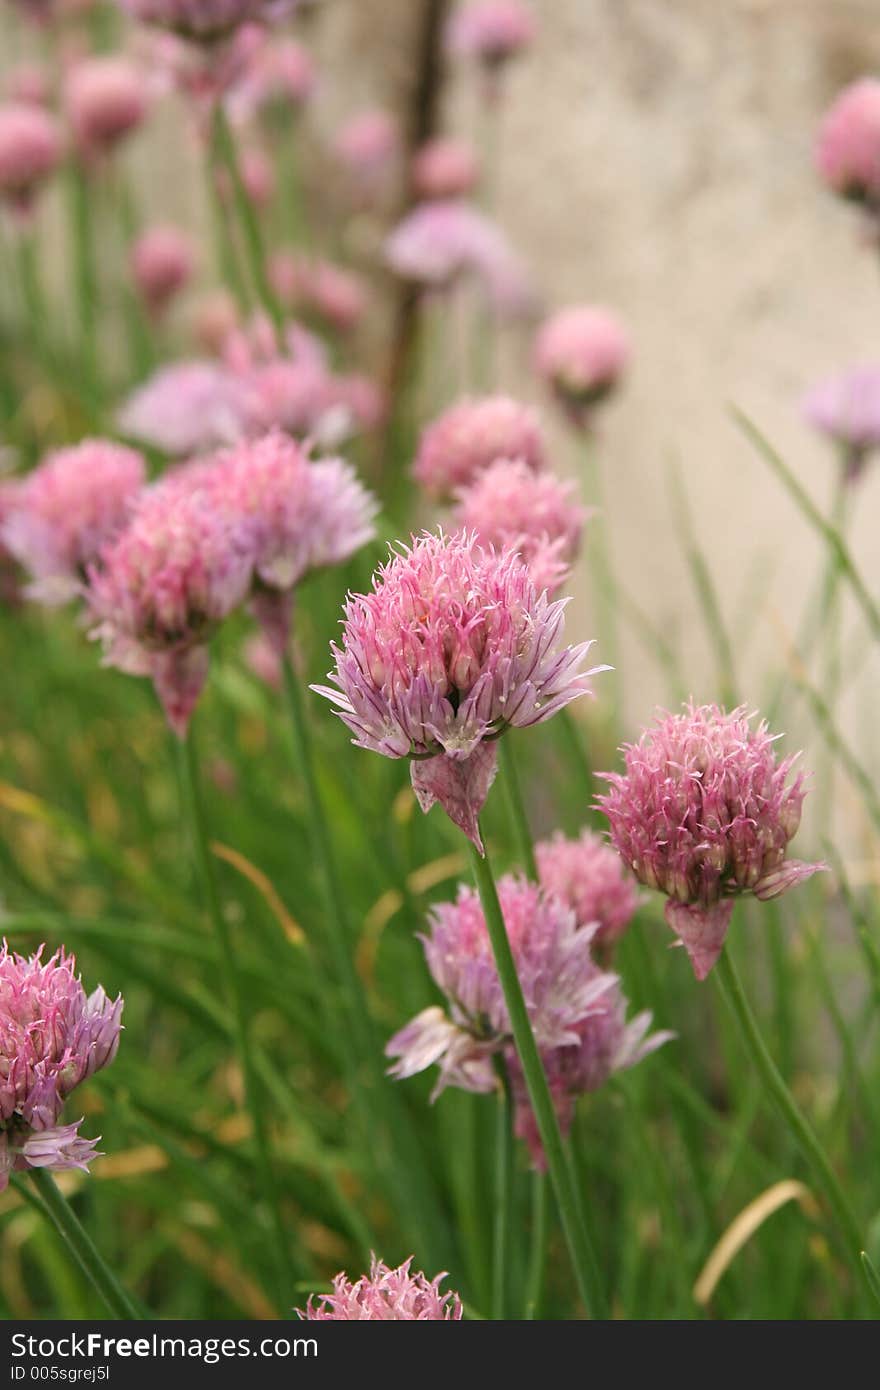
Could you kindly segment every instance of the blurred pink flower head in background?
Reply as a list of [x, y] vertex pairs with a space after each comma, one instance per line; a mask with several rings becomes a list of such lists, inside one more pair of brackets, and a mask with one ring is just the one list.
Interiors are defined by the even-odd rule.
[[316, 316], [331, 328], [341, 332], [350, 331], [363, 319], [367, 302], [367, 290], [363, 279], [354, 272], [323, 259], [313, 259], [299, 252], [282, 249], [273, 254], [269, 266], [269, 276], [272, 286], [285, 308]]
[[846, 87], [836, 99], [822, 120], [816, 143], [815, 158], [820, 174], [832, 190], [844, 197], [867, 204], [871, 208], [880, 209], [880, 81], [866, 77]]
[[467, 202], [456, 199], [420, 203], [393, 229], [386, 242], [385, 257], [392, 270], [403, 278], [412, 280], [432, 290], [450, 289], [463, 275], [474, 275], [483, 285], [491, 303], [500, 315], [510, 316], [522, 313], [532, 304], [532, 292], [528, 274], [499, 227]]
[[334, 1277], [332, 1294], [320, 1295], [318, 1304], [310, 1297], [305, 1310], [296, 1310], [304, 1320], [461, 1320], [462, 1306], [458, 1295], [451, 1292], [441, 1293], [438, 1286], [447, 1275], [443, 1272], [430, 1281], [421, 1272], [411, 1273], [412, 1256], [397, 1268], [393, 1269], [372, 1255], [369, 1275], [352, 1282], [343, 1272]]
[[103, 545], [123, 528], [145, 479], [144, 459], [138, 452], [107, 440], [87, 439], [74, 446], [52, 452], [16, 486], [2, 530], [3, 544], [32, 576], [27, 595], [48, 604], [66, 602], [80, 592], [89, 566], [96, 561]]
[[68, 73], [65, 84], [65, 104], [77, 146], [86, 156], [106, 154], [124, 138], [140, 127], [146, 117], [149, 104], [149, 92], [145, 76], [127, 59], [117, 56], [89, 57], [77, 63]]
[[193, 315], [193, 333], [200, 347], [215, 356], [221, 355], [228, 338], [240, 327], [240, 318], [238, 306], [234, 296], [226, 289], [218, 288], [208, 292], [200, 298]]
[[607, 959], [630, 923], [638, 906], [638, 894], [636, 884], [617, 852], [599, 835], [585, 828], [577, 839], [568, 839], [559, 831], [549, 840], [536, 843], [535, 850], [540, 882], [546, 891], [558, 897], [573, 910], [579, 923], [597, 925], [591, 948], [600, 959]]
[[233, 443], [244, 436], [252, 403], [251, 393], [246, 384], [229, 369], [213, 361], [195, 361], [177, 363], [160, 368], [128, 397], [118, 412], [117, 425], [124, 434], [176, 458], [210, 451]]
[[333, 153], [346, 171], [356, 192], [362, 197], [371, 197], [377, 193], [389, 175], [400, 150], [400, 139], [396, 121], [387, 111], [377, 108], [362, 112], [349, 119], [336, 134], [332, 145]]
[[520, 461], [535, 473], [545, 467], [546, 447], [538, 416], [532, 409], [513, 398], [501, 394], [477, 398], [467, 398], [454, 404], [422, 431], [413, 468], [413, 476], [429, 495], [436, 498], [449, 498], [462, 488], [471, 485], [494, 463], [500, 459]]
[[62, 153], [61, 135], [55, 119], [38, 105], [26, 102], [10, 102], [0, 105], [0, 198], [20, 213], [27, 213], [38, 189], [58, 167]]
[[499, 459], [478, 475], [470, 485], [457, 491], [453, 520], [463, 531], [475, 533], [482, 543], [492, 545], [498, 550], [513, 549], [528, 567], [536, 590], [554, 593], [566, 580], [578, 552], [587, 512], [574, 499], [577, 489], [575, 482], [561, 480], [548, 472], [536, 472], [521, 459]]
[[419, 198], [427, 201], [453, 199], [463, 197], [474, 191], [479, 177], [479, 162], [472, 146], [460, 139], [440, 136], [428, 141], [417, 150], [412, 162], [412, 178], [414, 190]]
[[189, 237], [172, 225], [158, 225], [147, 229], [138, 238], [131, 251], [131, 268], [136, 286], [150, 312], [155, 315], [162, 313], [174, 297], [182, 290], [192, 277], [195, 267], [195, 254]]
[[316, 84], [316, 73], [313, 59], [307, 50], [294, 39], [275, 39], [267, 35], [246, 61], [242, 71], [228, 93], [227, 104], [231, 117], [238, 122], [244, 122], [260, 114], [286, 114], [305, 105], [313, 95]]
[[100, 986], [88, 997], [75, 971], [75, 960], [60, 950], [44, 963], [41, 948], [29, 958], [9, 951], [5, 940], [0, 947], [0, 1191], [7, 1189], [10, 1173], [35, 1168], [87, 1170], [89, 1162], [97, 1156], [96, 1141], [77, 1134], [81, 1120], [64, 1126], [58, 1124], [65, 1101], [77, 1086], [113, 1061], [118, 1047], [123, 1003], [121, 996], [111, 1001]]
[[425, 534], [399, 550], [375, 574], [372, 592], [348, 596], [341, 647], [331, 644], [336, 666], [329, 677], [337, 688], [314, 687], [336, 706], [336, 711], [354, 735], [354, 744], [393, 758], [409, 757], [413, 788], [424, 811], [436, 801], [481, 851], [478, 819], [496, 770], [495, 739], [510, 727], [528, 727], [551, 717], [574, 699], [591, 692], [590, 677], [600, 668], [582, 669], [591, 643], [561, 648], [564, 604], [537, 593], [527, 569], [515, 555], [479, 546], [474, 536]]
[[48, 107], [51, 99], [51, 83], [46, 68], [37, 63], [28, 61], [19, 63], [10, 69], [6, 77], [6, 88], [10, 100], [14, 103], [25, 103]]
[[447, 43], [450, 52], [457, 56], [476, 59], [488, 67], [496, 68], [526, 50], [534, 42], [537, 30], [533, 14], [518, 0], [470, 0], [455, 10], [448, 24]]
[[665, 918], [686, 949], [698, 980], [706, 977], [722, 951], [736, 895], [749, 892], [761, 900], [775, 898], [825, 866], [785, 858], [787, 846], [798, 829], [805, 792], [803, 773], [788, 782], [797, 754], [776, 763], [773, 737], [764, 722], [754, 727], [744, 705], [729, 713], [714, 705], [690, 705], [680, 714], [661, 714], [636, 744], [625, 745], [625, 773], [600, 774], [612, 789], [597, 801], [609, 820], [612, 843], [640, 882], [667, 895]]
[[629, 364], [631, 351], [628, 335], [617, 318], [605, 308], [589, 305], [577, 305], [560, 310], [547, 319], [539, 330], [535, 343], [534, 356], [536, 372], [549, 386], [575, 423], [583, 427], [588, 421], [591, 409], [613, 391]]
[[856, 367], [827, 379], [815, 386], [805, 397], [802, 404], [803, 413], [808, 422], [840, 446], [847, 480], [853, 483], [860, 477], [871, 453], [880, 448], [880, 365], [870, 364]]

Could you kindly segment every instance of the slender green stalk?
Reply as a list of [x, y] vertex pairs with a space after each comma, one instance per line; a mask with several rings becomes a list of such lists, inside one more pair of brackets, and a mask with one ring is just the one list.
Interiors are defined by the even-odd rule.
[[738, 704], [732, 647], [710, 570], [697, 538], [688, 500], [677, 468], [674, 464], [669, 472], [674, 515], [709, 640], [714, 649], [718, 683], [722, 703], [730, 708]]
[[181, 783], [186, 793], [197, 870], [205, 903], [217, 938], [227, 993], [232, 1006], [236, 1047], [244, 1079], [245, 1102], [251, 1117], [258, 1182], [270, 1213], [275, 1258], [279, 1281], [279, 1292], [285, 1306], [296, 1275], [291, 1257], [289, 1239], [284, 1227], [276, 1181], [271, 1158], [268, 1132], [248, 1024], [247, 1012], [230, 928], [223, 911], [218, 890], [214, 864], [209, 847], [194, 738], [191, 731], [180, 744]]
[[74, 262], [74, 284], [78, 325], [78, 346], [79, 358], [89, 390], [93, 392], [98, 389], [99, 375], [97, 328], [98, 302], [98, 283], [95, 259], [94, 230], [92, 215], [92, 190], [82, 167], [77, 161], [73, 161], [69, 172]]
[[834, 1171], [812, 1128], [798, 1107], [768, 1050], [744, 992], [729, 950], [723, 949], [716, 968], [716, 976], [723, 994], [738, 1023], [744, 1041], [766, 1092], [790, 1130], [811, 1168], [834, 1222], [844, 1250], [859, 1274], [863, 1272], [861, 1258], [863, 1243], [858, 1222]]
[[545, 1173], [536, 1170], [532, 1174], [530, 1247], [525, 1314], [525, 1320], [533, 1320], [539, 1317], [543, 1293], [546, 1259], [547, 1213], [547, 1182]]
[[574, 1184], [565, 1153], [555, 1109], [529, 1018], [505, 926], [490, 861], [469, 842], [472, 867], [508, 1012], [517, 1053], [538, 1127], [579, 1291], [589, 1315], [604, 1316], [606, 1302], [599, 1268], [581, 1219]]
[[503, 783], [517, 850], [522, 866], [529, 878], [534, 881], [538, 881], [538, 872], [534, 852], [532, 837], [524, 804], [512, 739], [510, 734], [498, 741], [499, 759], [501, 764]]
[[234, 136], [222, 101], [217, 101], [214, 106], [212, 135], [214, 148], [230, 179], [236, 211], [246, 248], [254, 285], [261, 305], [279, 331], [283, 325], [283, 313], [269, 282], [263, 238], [256, 211], [244, 184], [238, 160]]
[[804, 675], [797, 678], [797, 688], [804, 695], [829, 750], [838, 761], [860, 793], [866, 810], [875, 828], [880, 832], [880, 799], [875, 782], [844, 739], [837, 726], [827, 703], [817, 689], [808, 683]]
[[[581, 453], [587, 503], [598, 512], [588, 526], [586, 548], [591, 574], [594, 608], [599, 638], [599, 659], [614, 668], [617, 664], [618, 642], [616, 619], [617, 600], [608, 540], [609, 530], [607, 511], [602, 504], [601, 468], [595, 439], [585, 431]], [[616, 696], [618, 682], [617, 671], [612, 670], [607, 677], [614, 688], [608, 701], [613, 709], [618, 707]]]
[[[31, 1173], [32, 1182], [41, 1199], [40, 1206], [105, 1304], [111, 1318], [122, 1320], [140, 1320], [142, 1315], [136, 1303], [124, 1288], [103, 1258], [89, 1235], [78, 1219], [48, 1170], [39, 1168]], [[21, 1184], [22, 1195], [26, 1194], [25, 1186]]]
[[495, 1176], [493, 1195], [493, 1267], [491, 1319], [503, 1320], [506, 1315], [508, 1240], [511, 1221], [511, 1185], [513, 1162], [512, 1113], [508, 1088], [503, 1077], [500, 1081], [496, 1099]]

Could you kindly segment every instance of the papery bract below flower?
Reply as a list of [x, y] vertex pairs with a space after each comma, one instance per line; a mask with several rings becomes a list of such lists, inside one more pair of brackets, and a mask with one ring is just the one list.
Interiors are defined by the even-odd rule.
[[59, 1125], [62, 1109], [72, 1090], [112, 1061], [118, 1048], [123, 1002], [120, 996], [111, 1001], [100, 986], [88, 997], [74, 972], [75, 960], [60, 951], [44, 962], [41, 949], [30, 958], [9, 951], [4, 940], [0, 949], [0, 1192], [6, 1188], [11, 1171], [43, 1167], [57, 1170], [83, 1168], [96, 1156], [95, 1141], [78, 1136], [79, 1123]]
[[607, 956], [624, 933], [638, 906], [638, 894], [636, 885], [617, 852], [599, 835], [586, 828], [577, 839], [568, 839], [558, 831], [552, 839], [535, 844], [535, 854], [540, 880], [545, 890], [561, 898], [574, 912], [579, 922], [598, 924], [592, 943], [594, 953]]
[[582, 426], [587, 422], [591, 409], [608, 395], [617, 385], [630, 360], [631, 350], [628, 336], [619, 320], [606, 309], [589, 305], [577, 305], [560, 310], [545, 321], [536, 338], [534, 356], [537, 373], [551, 388], [574, 422]]
[[117, 422], [123, 433], [176, 458], [206, 452], [234, 443], [245, 435], [249, 427], [253, 404], [251, 390], [238, 376], [215, 362], [194, 360], [162, 367], [131, 394], [118, 413]]
[[144, 458], [133, 450], [103, 439], [88, 439], [75, 446], [51, 452], [16, 488], [3, 527], [3, 542], [30, 574], [29, 596], [47, 603], [66, 602], [80, 591], [88, 566], [96, 561], [102, 546], [125, 525], [133, 502], [145, 481]]
[[246, 519], [231, 518], [214, 504], [200, 475], [182, 473], [146, 490], [126, 529], [102, 553], [100, 566], [90, 570], [87, 598], [94, 624], [91, 635], [103, 642], [105, 663], [133, 674], [150, 675], [171, 728], [183, 738], [209, 669], [207, 643], [221, 621], [246, 597], [253, 567], [252, 534]]
[[7, 201], [19, 212], [26, 213], [38, 188], [55, 170], [61, 158], [62, 144], [57, 124], [49, 113], [32, 103], [12, 102], [0, 105], [0, 199]]
[[804, 416], [816, 428], [833, 440], [841, 447], [847, 481], [854, 482], [861, 476], [869, 455], [880, 447], [880, 365], [865, 365], [850, 370], [821, 382], [808, 393], [802, 404]]
[[414, 190], [419, 198], [425, 200], [443, 200], [463, 197], [471, 193], [478, 182], [479, 168], [477, 157], [471, 146], [463, 141], [450, 137], [436, 137], [422, 145], [414, 155], [412, 167], [412, 179]]
[[822, 120], [816, 143], [816, 164], [825, 181], [837, 194], [866, 204], [872, 208], [880, 207], [880, 81], [866, 77], [846, 87], [838, 96]]
[[175, 227], [160, 225], [149, 228], [139, 236], [131, 251], [131, 268], [137, 288], [151, 313], [157, 314], [164, 310], [169, 302], [189, 281], [194, 271], [195, 259], [189, 238]]
[[513, 398], [501, 394], [474, 399], [466, 399], [456, 403], [425, 428], [420, 439], [412, 474], [432, 497], [449, 498], [459, 489], [474, 483], [479, 475], [500, 459], [519, 460], [536, 472], [545, 466], [545, 442], [538, 418], [533, 410]]
[[372, 592], [348, 596], [342, 646], [331, 645], [336, 664], [330, 678], [338, 688], [314, 687], [330, 700], [354, 736], [354, 744], [394, 758], [412, 757], [411, 776], [424, 810], [437, 799], [478, 848], [482, 848], [477, 820], [494, 772], [495, 752], [490, 744], [509, 727], [527, 727], [549, 718], [574, 699], [591, 691], [590, 676], [582, 667], [591, 643], [560, 649], [564, 605], [537, 593], [525, 565], [511, 552], [499, 554], [461, 533], [450, 537], [426, 533], [399, 551], [375, 574]]
[[81, 151], [87, 155], [106, 153], [143, 123], [148, 109], [148, 90], [145, 78], [130, 61], [118, 56], [100, 56], [82, 60], [74, 66], [67, 76], [65, 86], [65, 103], [76, 141]]
[[531, 305], [532, 292], [528, 274], [499, 227], [467, 202], [455, 198], [419, 204], [393, 229], [385, 244], [385, 257], [392, 270], [403, 278], [415, 281], [430, 289], [449, 290], [463, 275], [474, 274], [485, 288], [491, 303], [499, 314], [512, 316], [522, 312]]
[[778, 896], [825, 865], [785, 859], [787, 845], [798, 829], [805, 792], [802, 773], [789, 783], [795, 756], [776, 763], [773, 738], [764, 722], [754, 728], [744, 705], [728, 714], [715, 705], [689, 705], [681, 715], [663, 714], [636, 744], [625, 746], [625, 773], [602, 774], [612, 789], [598, 800], [609, 821], [613, 845], [641, 883], [667, 894], [666, 919], [685, 946], [698, 979], [704, 979], [721, 953], [736, 894], [750, 893], [762, 900]]
[[548, 472], [535, 473], [522, 459], [500, 459], [479, 475], [469, 486], [458, 490], [453, 521], [464, 530], [475, 533], [481, 542], [503, 549], [513, 548], [528, 567], [536, 589], [554, 593], [566, 580], [578, 551], [586, 513], [573, 499], [577, 484], [562, 481]]
[[421, 1272], [411, 1273], [412, 1256], [397, 1268], [393, 1269], [372, 1255], [370, 1273], [353, 1282], [342, 1272], [333, 1279], [333, 1293], [320, 1296], [317, 1304], [311, 1296], [305, 1310], [297, 1310], [301, 1318], [308, 1320], [461, 1320], [462, 1306], [459, 1296], [453, 1292], [441, 1293], [438, 1286], [447, 1275], [443, 1272], [430, 1281]]

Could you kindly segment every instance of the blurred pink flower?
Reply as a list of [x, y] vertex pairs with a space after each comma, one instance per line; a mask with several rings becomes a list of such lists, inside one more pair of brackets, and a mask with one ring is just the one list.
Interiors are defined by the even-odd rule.
[[[263, 150], [255, 146], [250, 146], [241, 153], [239, 159], [239, 171], [243, 187], [247, 196], [256, 209], [262, 210], [272, 202], [276, 192], [276, 177], [274, 163]], [[222, 199], [228, 204], [233, 203], [234, 193], [232, 182], [227, 171], [221, 168], [216, 171], [217, 187]]]
[[455, 10], [448, 26], [447, 43], [449, 50], [455, 55], [478, 60], [490, 68], [499, 66], [531, 46], [536, 36], [536, 25], [532, 13], [518, 0], [471, 0]]
[[467, 398], [456, 403], [425, 428], [419, 441], [413, 472], [415, 479], [434, 498], [449, 498], [462, 488], [473, 484], [498, 459], [519, 460], [535, 473], [545, 466], [545, 442], [537, 415], [532, 409], [511, 397], [499, 395], [478, 398]]
[[86, 439], [79, 444], [50, 453], [15, 489], [2, 530], [2, 542], [32, 576], [27, 595], [45, 603], [62, 603], [79, 594], [89, 566], [95, 562], [103, 545], [124, 527], [146, 475], [141, 454], [105, 439]]
[[559, 311], [546, 320], [537, 334], [534, 353], [536, 372], [548, 384], [574, 421], [581, 426], [587, 422], [592, 408], [614, 390], [629, 363], [631, 352], [628, 336], [617, 318], [606, 309], [589, 305], [577, 305]]
[[276, 39], [267, 37], [253, 52], [228, 94], [227, 102], [232, 118], [238, 122], [243, 122], [279, 107], [279, 115], [304, 106], [314, 93], [316, 77], [313, 59], [307, 50], [294, 39]]
[[148, 229], [139, 236], [131, 251], [131, 267], [136, 286], [151, 313], [159, 314], [190, 280], [195, 267], [195, 257], [190, 239], [181, 230], [169, 225], [156, 225]]
[[835, 193], [880, 209], [880, 80], [865, 78], [846, 87], [838, 96], [822, 120], [817, 138], [815, 156], [820, 175]]
[[297, 252], [282, 249], [275, 253], [269, 264], [269, 276], [274, 289], [286, 308], [316, 316], [332, 328], [342, 332], [350, 331], [360, 322], [366, 309], [367, 295], [366, 287], [361, 277], [346, 268], [325, 260], [313, 260]]
[[478, 818], [495, 773], [495, 739], [509, 727], [527, 727], [547, 719], [576, 698], [591, 691], [590, 672], [581, 669], [591, 643], [560, 649], [564, 604], [538, 594], [525, 567], [514, 554], [480, 547], [473, 536], [424, 534], [399, 551], [376, 573], [371, 593], [350, 595], [346, 603], [342, 645], [331, 644], [336, 667], [329, 677], [338, 688], [313, 687], [337, 706], [336, 711], [354, 735], [354, 744], [393, 758], [410, 757], [412, 782], [423, 811], [437, 801], [478, 848], [482, 849]]
[[145, 78], [133, 64], [122, 56], [88, 57], [74, 65], [66, 77], [65, 88], [65, 104], [76, 142], [85, 155], [100, 155], [108, 152], [143, 123], [148, 111], [149, 95]]
[[35, 62], [22, 62], [15, 65], [7, 74], [6, 85], [10, 100], [14, 103], [24, 103], [47, 107], [51, 99], [51, 87], [49, 77], [45, 68]]
[[853, 482], [860, 477], [870, 454], [880, 448], [880, 365], [863, 365], [822, 381], [808, 393], [802, 403], [803, 413], [808, 422], [840, 446], [848, 481]]
[[10, 102], [0, 105], [0, 199], [7, 202], [20, 212], [27, 212], [38, 189], [56, 169], [62, 154], [61, 136], [55, 118], [34, 103]]
[[638, 905], [638, 894], [635, 882], [625, 867], [616, 851], [597, 834], [586, 828], [577, 839], [568, 839], [558, 832], [550, 840], [536, 843], [535, 851], [540, 881], [546, 891], [558, 897], [574, 912], [579, 924], [596, 924], [597, 928], [591, 944], [595, 955], [606, 959], [629, 925]]
[[764, 722], [753, 729], [744, 705], [728, 714], [715, 705], [690, 705], [679, 715], [663, 714], [636, 744], [625, 746], [625, 773], [600, 774], [612, 789], [597, 802], [609, 819], [612, 843], [640, 882], [667, 895], [666, 920], [686, 948], [698, 980], [705, 978], [721, 953], [732, 913], [734, 896], [749, 892], [762, 901], [778, 896], [825, 866], [785, 858], [787, 846], [799, 826], [804, 795], [803, 774], [787, 782], [797, 755], [776, 763], [773, 738]]
[[412, 167], [412, 177], [414, 190], [419, 198], [427, 201], [460, 198], [472, 192], [477, 185], [479, 174], [479, 165], [476, 154], [470, 145], [463, 141], [452, 137], [437, 137], [428, 141], [419, 148], [414, 157]]
[[433, 289], [450, 289], [463, 275], [474, 274], [484, 286], [494, 308], [501, 314], [512, 315], [523, 312], [531, 303], [532, 292], [527, 272], [498, 226], [466, 202], [454, 199], [420, 203], [393, 229], [386, 242], [385, 253], [388, 264], [398, 275]]
[[237, 330], [240, 322], [238, 306], [234, 297], [229, 291], [221, 288], [210, 291], [201, 298], [195, 308], [193, 319], [194, 335], [200, 347], [215, 356], [219, 356], [231, 334]]
[[121, 432], [174, 457], [206, 452], [235, 442], [245, 435], [252, 406], [251, 392], [245, 382], [228, 369], [213, 361], [186, 361], [161, 368], [129, 396], [120, 409], [117, 420]]
[[353, 116], [338, 131], [333, 141], [333, 151], [357, 185], [372, 185], [388, 171], [398, 153], [399, 147], [399, 136], [396, 123], [387, 110], [371, 109]]
[[120, 996], [111, 1001], [100, 986], [88, 997], [74, 971], [76, 961], [61, 950], [44, 963], [41, 949], [29, 957], [9, 952], [5, 940], [0, 948], [0, 1192], [6, 1189], [11, 1172], [31, 1168], [84, 1169], [96, 1155], [95, 1141], [78, 1136], [79, 1121], [65, 1126], [58, 1123], [65, 1101], [77, 1086], [111, 1062], [118, 1048], [123, 1002]]
[[480, 541], [499, 550], [513, 549], [528, 567], [536, 590], [553, 593], [565, 583], [578, 550], [587, 513], [573, 498], [577, 490], [574, 482], [564, 482], [548, 472], [537, 473], [521, 459], [498, 459], [468, 485], [457, 490], [453, 521], [462, 530], [475, 533]]
[[444, 1272], [429, 1282], [423, 1273], [410, 1273], [412, 1256], [397, 1268], [392, 1269], [372, 1255], [370, 1273], [353, 1283], [343, 1272], [334, 1277], [332, 1294], [319, 1296], [320, 1300], [317, 1305], [311, 1295], [305, 1310], [297, 1310], [300, 1317], [307, 1320], [460, 1320], [462, 1316], [461, 1302], [457, 1294], [450, 1292], [440, 1294], [439, 1285], [446, 1276]]

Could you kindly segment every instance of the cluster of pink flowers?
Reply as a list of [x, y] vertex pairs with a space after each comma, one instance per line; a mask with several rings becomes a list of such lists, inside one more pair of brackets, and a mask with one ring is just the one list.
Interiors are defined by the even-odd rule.
[[30, 102], [12, 102], [0, 106], [0, 198], [20, 214], [28, 213], [37, 191], [58, 166], [62, 153], [61, 134], [53, 117], [40, 106]]
[[96, 1154], [96, 1141], [79, 1136], [80, 1121], [59, 1125], [64, 1104], [75, 1088], [112, 1061], [118, 1048], [123, 1002], [120, 996], [111, 1001], [100, 986], [88, 997], [74, 972], [75, 960], [60, 951], [44, 962], [41, 949], [30, 958], [10, 952], [4, 940], [0, 949], [0, 1191], [6, 1189], [11, 1172], [28, 1168], [85, 1169]]
[[574, 911], [578, 922], [597, 925], [592, 941], [593, 953], [602, 959], [608, 959], [634, 916], [638, 903], [636, 883], [623, 864], [619, 855], [597, 834], [586, 828], [577, 839], [568, 839], [558, 831], [551, 840], [536, 843], [535, 852], [540, 880], [545, 890], [557, 897]]
[[594, 407], [614, 390], [629, 363], [631, 352], [628, 336], [617, 318], [605, 309], [587, 305], [577, 305], [558, 311], [544, 323], [536, 338], [534, 353], [535, 368], [539, 376], [546, 382], [573, 422], [581, 428], [588, 423]]
[[[577, 1095], [600, 1087], [614, 1071], [632, 1065], [667, 1040], [669, 1033], [647, 1037], [651, 1019], [646, 1013], [626, 1024], [626, 1007], [617, 976], [598, 967], [590, 951], [598, 926], [583, 922], [561, 897], [523, 879], [508, 875], [498, 883], [499, 900], [534, 1036], [545, 1063], [561, 1124], [568, 1127]], [[390, 1040], [385, 1051], [396, 1060], [390, 1074], [401, 1080], [436, 1064], [440, 1067], [434, 1097], [449, 1085], [475, 1092], [490, 1092], [497, 1086], [496, 1065], [507, 1066], [517, 1102], [517, 1128], [529, 1144], [536, 1162], [542, 1163], [541, 1146], [512, 1043], [512, 1029], [479, 898], [473, 890], [462, 886], [455, 903], [441, 904], [432, 909], [429, 933], [422, 939], [430, 973], [448, 1002], [448, 1013], [435, 1005], [423, 1011]]]
[[330, 676], [336, 687], [316, 687], [354, 734], [354, 744], [393, 758], [410, 757], [412, 785], [425, 812], [437, 801], [478, 848], [482, 848], [478, 819], [497, 767], [495, 741], [507, 728], [524, 728], [546, 720], [579, 696], [591, 692], [590, 677], [603, 667], [582, 670], [591, 642], [560, 649], [564, 604], [537, 592], [526, 567], [515, 554], [481, 547], [472, 535], [424, 534], [399, 551], [377, 572], [371, 593], [351, 595], [346, 603], [342, 646], [331, 645], [336, 665]]
[[53, 452], [11, 492], [2, 529], [3, 544], [31, 575], [30, 596], [46, 603], [66, 602], [80, 591], [89, 566], [96, 561], [103, 546], [126, 525], [134, 499], [144, 484], [145, 466], [140, 453], [104, 439], [88, 439], [75, 446]]
[[536, 473], [546, 465], [546, 446], [538, 417], [534, 411], [511, 397], [497, 395], [457, 402], [425, 428], [420, 438], [412, 474], [430, 496], [440, 499], [452, 497], [462, 488], [472, 485], [492, 464], [501, 459], [519, 461]]
[[441, 1293], [438, 1287], [447, 1274], [441, 1273], [430, 1282], [422, 1272], [411, 1273], [412, 1256], [394, 1270], [372, 1255], [369, 1275], [352, 1282], [343, 1272], [333, 1279], [333, 1293], [321, 1296], [318, 1304], [310, 1296], [306, 1309], [298, 1311], [300, 1317], [307, 1320], [460, 1320], [463, 1314], [460, 1297], [452, 1292]]
[[803, 402], [803, 412], [809, 423], [836, 443], [841, 450], [846, 479], [853, 483], [862, 475], [869, 456], [880, 448], [880, 365], [866, 365], [852, 369], [821, 382], [808, 393]]
[[744, 706], [727, 713], [715, 705], [689, 706], [681, 714], [662, 714], [637, 743], [625, 747], [625, 772], [603, 774], [611, 789], [598, 802], [609, 820], [612, 842], [640, 883], [666, 894], [665, 918], [686, 949], [698, 979], [704, 979], [720, 955], [729, 925], [735, 896], [749, 892], [762, 901], [778, 896], [825, 866], [785, 858], [788, 844], [798, 829], [805, 792], [803, 774], [788, 781], [797, 755], [776, 763], [774, 742], [764, 722], [755, 727]]

